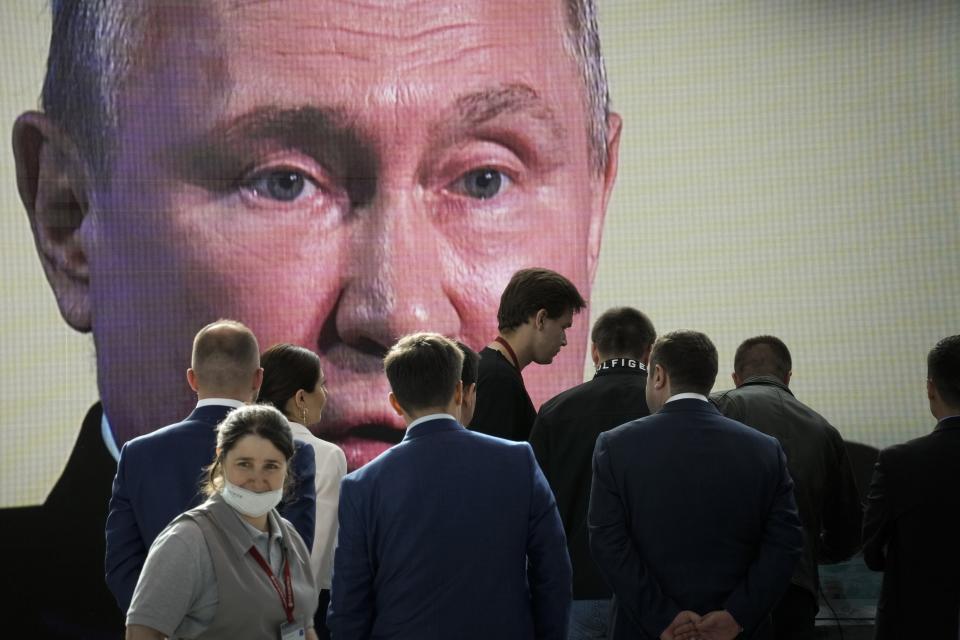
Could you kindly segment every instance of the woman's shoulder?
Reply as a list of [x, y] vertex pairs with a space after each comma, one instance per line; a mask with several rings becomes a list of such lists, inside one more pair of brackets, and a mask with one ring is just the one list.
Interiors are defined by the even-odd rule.
[[208, 547], [202, 530], [198, 523], [192, 518], [182, 514], [169, 524], [157, 537], [149, 549], [147, 564], [152, 566], [163, 565], [169, 567], [179, 567], [181, 571], [190, 568], [202, 571], [204, 567], [210, 563], [210, 557]]

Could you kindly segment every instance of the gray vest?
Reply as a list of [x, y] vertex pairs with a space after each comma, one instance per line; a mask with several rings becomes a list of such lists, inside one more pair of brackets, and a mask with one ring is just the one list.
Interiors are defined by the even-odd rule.
[[[287, 621], [285, 613], [278, 594], [264, 571], [249, 552], [253, 544], [253, 538], [231, 507], [218, 494], [200, 506], [181, 515], [196, 522], [203, 534], [210, 553], [217, 581], [218, 603], [214, 619], [197, 639], [252, 638], [278, 638], [281, 625]], [[271, 511], [269, 515], [271, 530], [280, 525], [283, 535], [283, 547], [290, 567], [294, 596], [294, 619], [303, 626], [312, 626], [312, 618], [318, 602], [318, 594], [310, 564], [310, 556], [303, 542], [290, 524]], [[277, 578], [283, 588], [284, 581], [282, 572]]]

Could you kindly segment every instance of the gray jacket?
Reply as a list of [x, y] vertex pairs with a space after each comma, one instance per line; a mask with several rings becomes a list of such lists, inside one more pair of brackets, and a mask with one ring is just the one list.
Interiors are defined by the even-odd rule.
[[859, 549], [862, 517], [862, 508], [852, 468], [839, 432], [817, 413], [799, 401], [782, 381], [770, 376], [757, 376], [747, 379], [739, 388], [711, 395], [711, 399], [724, 415], [778, 439], [786, 455], [789, 471], [793, 479], [796, 500], [805, 535], [804, 551], [792, 577], [792, 583], [810, 592], [816, 599], [819, 587], [818, 563], [838, 562], [849, 558]]

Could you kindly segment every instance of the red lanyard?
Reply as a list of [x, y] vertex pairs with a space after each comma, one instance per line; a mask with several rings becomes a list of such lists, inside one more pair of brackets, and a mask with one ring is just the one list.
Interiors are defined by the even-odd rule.
[[519, 362], [517, 357], [513, 349], [509, 343], [505, 339], [500, 336], [495, 337], [495, 341], [503, 346], [504, 346], [510, 356], [515, 367], [520, 372]]
[[286, 596], [285, 596], [277, 579], [274, 575], [269, 565], [254, 545], [250, 549], [250, 553], [267, 575], [280, 598], [281, 604], [284, 609], [288, 623], [293, 623], [294, 597], [291, 580], [289, 564], [284, 553], [284, 560], [283, 565]]

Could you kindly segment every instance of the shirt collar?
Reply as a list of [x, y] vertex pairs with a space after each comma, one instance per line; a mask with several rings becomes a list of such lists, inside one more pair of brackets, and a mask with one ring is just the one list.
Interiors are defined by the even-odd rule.
[[418, 418], [412, 422], [407, 427], [408, 431], [417, 425], [429, 421], [439, 419], [448, 419], [459, 423], [459, 420], [451, 414], [443, 413], [435, 413], [437, 414], [432, 414]]
[[[104, 410], [101, 415], [101, 436], [107, 450], [115, 461], [119, 462], [120, 453], [116, 441], [112, 427]], [[218, 398], [207, 398], [197, 402], [196, 408], [213, 405], [237, 408], [244, 406], [243, 402], [234, 399]]]
[[692, 392], [686, 392], [682, 393], [676, 394], [666, 400], [665, 404], [672, 402], [676, 400], [689, 399], [697, 399], [709, 403], [708, 398], [704, 395]]
[[641, 360], [630, 358], [618, 358], [606, 359], [595, 366], [595, 377], [616, 373], [642, 374], [647, 372], [646, 366]]
[[214, 405], [221, 406], [228, 406], [234, 408], [239, 408], [245, 405], [245, 403], [239, 400], [224, 398], [208, 398], [197, 401], [196, 408]]

